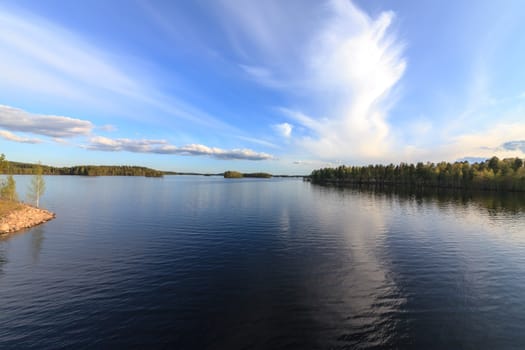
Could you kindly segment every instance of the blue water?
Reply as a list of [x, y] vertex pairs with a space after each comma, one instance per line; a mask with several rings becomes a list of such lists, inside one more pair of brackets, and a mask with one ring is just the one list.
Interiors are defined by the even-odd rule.
[[[162, 179], [133, 177], [63, 177], [46, 177], [47, 191], [41, 203], [58, 215], [56, 219], [41, 226], [0, 240], [0, 349], [109, 348], [250, 349], [426, 348], [521, 349], [525, 347], [525, 196], [496, 197], [413, 196], [321, 187], [296, 179], [247, 179], [227, 180], [217, 177], [169, 176]], [[20, 176], [16, 178], [21, 198], [30, 178]]]

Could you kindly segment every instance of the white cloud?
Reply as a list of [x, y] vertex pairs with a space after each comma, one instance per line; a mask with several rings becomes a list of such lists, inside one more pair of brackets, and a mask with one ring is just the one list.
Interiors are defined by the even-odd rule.
[[10, 132], [5, 130], [0, 130], [0, 137], [1, 137], [7, 140], [22, 143], [36, 144], [42, 142], [42, 140], [21, 137]]
[[[89, 139], [89, 144], [83, 147], [90, 150], [107, 151], [123, 151], [141, 153], [187, 155], [205, 155], [220, 159], [264, 160], [274, 158], [269, 153], [259, 153], [249, 149], [236, 149], [228, 150], [196, 144], [191, 144], [181, 147], [172, 146], [168, 141], [159, 139], [140, 139], [120, 138], [114, 139], [101, 136], [94, 136]], [[78, 136], [89, 136], [95, 128], [110, 131], [117, 130], [113, 125], [105, 125], [101, 127], [95, 127], [90, 121], [61, 116], [55, 116], [34, 114], [12, 107], [0, 105], [0, 126], [13, 131], [18, 131], [51, 137], [53, 141], [63, 144], [69, 144], [63, 139]], [[0, 137], [12, 141], [26, 143], [41, 143], [39, 139], [24, 138], [5, 130], [0, 130]], [[277, 147], [266, 141], [239, 136], [238, 138], [244, 139], [267, 146]]]
[[[222, 0], [210, 5], [210, 17], [220, 28], [237, 55], [233, 54], [235, 65], [260, 84], [283, 91], [298, 98], [298, 107], [287, 106], [288, 116], [295, 121], [292, 134], [291, 122], [279, 124], [280, 134], [287, 139], [288, 149], [300, 158], [309, 153], [326, 160], [376, 156], [384, 153], [389, 146], [390, 128], [386, 118], [388, 94], [404, 72], [405, 63], [401, 56], [402, 46], [387, 32], [394, 15], [388, 11], [372, 18], [346, 0], [336, 0], [305, 7], [303, 3], [275, 1], [251, 2]], [[81, 100], [88, 106], [118, 105], [115, 110], [128, 109], [122, 115], [129, 117], [135, 113], [135, 106], [150, 110], [148, 124], [163, 115], [180, 118], [208, 128], [225, 131], [248, 140], [250, 136], [176, 97], [164, 95], [153, 83], [149, 71], [127, 63], [128, 59], [104, 48], [91, 45], [85, 38], [33, 15], [0, 10], [0, 86], [16, 87], [41, 97], [51, 95], [73, 100]], [[176, 27], [163, 20], [161, 27], [173, 34]], [[156, 9], [152, 15], [166, 19], [162, 11]], [[189, 35], [194, 39], [205, 32], [197, 30]], [[185, 21], [184, 28], [196, 28], [190, 23]], [[206, 44], [214, 43], [203, 36]], [[173, 123], [173, 119], [161, 124]]]
[[[512, 141], [522, 139], [525, 134], [525, 124], [518, 123], [512, 124], [506, 124], [502, 123], [493, 126], [488, 129], [475, 133], [458, 136], [451, 145], [447, 147], [456, 153], [469, 154], [480, 157], [490, 157], [495, 155], [502, 158], [509, 157], [513, 157], [519, 154], [523, 155], [525, 152], [519, 147], [513, 147]], [[514, 146], [519, 146], [519, 144], [514, 144]]]
[[123, 138], [115, 139], [99, 136], [95, 136], [90, 139], [90, 144], [86, 148], [91, 150], [108, 151], [125, 151], [139, 153], [158, 153], [154, 150], [158, 150], [160, 146], [168, 145], [168, 142], [164, 140], [144, 139], [133, 139]]
[[[226, 6], [229, 22], [225, 25], [227, 29], [235, 25], [242, 28], [230, 36], [231, 42], [241, 49], [239, 55], [242, 70], [259, 84], [277, 89], [294, 97], [294, 106], [283, 106], [280, 110], [288, 117], [296, 122], [293, 138], [290, 129], [281, 123], [281, 135], [290, 137], [297, 148], [293, 151], [299, 154], [308, 153], [321, 159], [332, 161], [336, 159], [347, 160], [378, 158], [388, 153], [393, 143], [391, 128], [386, 118], [392, 101], [392, 90], [404, 74], [406, 63], [402, 55], [404, 46], [389, 30], [395, 15], [391, 12], [383, 12], [373, 19], [348, 0], [333, 0], [326, 3], [306, 9], [304, 15], [292, 23], [281, 19], [298, 11], [291, 2], [282, 6], [282, 13], [274, 13], [274, 7], [283, 2], [245, 3], [236, 7]], [[261, 17], [261, 13], [275, 15]], [[243, 55], [250, 51], [251, 56]]]
[[411, 161], [426, 160], [435, 162], [444, 160], [447, 161], [453, 161], [467, 157], [483, 158], [485, 159], [495, 156], [502, 158], [509, 158], [518, 156], [523, 157], [525, 154], [522, 140], [525, 133], [525, 124], [519, 123], [500, 123], [476, 132], [462, 134], [458, 136], [444, 140], [442, 144], [438, 145], [433, 148], [423, 148], [411, 146], [405, 147], [404, 151], [400, 152], [399, 159], [405, 161]]
[[286, 123], [277, 124], [273, 125], [274, 130], [280, 135], [286, 138], [292, 137], [291, 136], [293, 127], [294, 126], [290, 124], [285, 122]]
[[223, 160], [231, 160], [235, 159], [242, 160], [268, 160], [274, 158], [270, 154], [264, 153], [259, 153], [249, 149], [238, 149], [226, 150], [219, 148], [206, 146], [199, 144], [191, 144], [180, 147], [175, 146], [170, 144], [164, 140], [136, 139], [129, 139], [125, 138], [119, 139], [113, 139], [97, 136], [90, 139], [90, 143], [85, 148], [89, 150], [104, 151], [125, 151], [139, 153], [166, 154], [190, 156], [208, 156]]
[[392, 12], [384, 12], [373, 20], [348, 1], [332, 1], [333, 17], [313, 42], [310, 54], [309, 71], [312, 81], [311, 88], [326, 110], [325, 120], [321, 122], [315, 118], [304, 119], [303, 125], [311, 130], [313, 134], [299, 141], [301, 145], [311, 152], [325, 159], [352, 159], [361, 158], [370, 159], [379, 158], [388, 152], [391, 146], [390, 135], [390, 127], [387, 121], [388, 103], [389, 94], [404, 72], [406, 64], [402, 56], [403, 45], [386, 32], [395, 16]]
[[61, 116], [57, 116], [33, 114], [20, 109], [15, 108], [3, 105], [0, 105], [0, 126], [11, 131], [16, 131], [27, 132], [40, 135], [52, 137], [71, 137], [90, 134], [94, 126], [90, 121]]

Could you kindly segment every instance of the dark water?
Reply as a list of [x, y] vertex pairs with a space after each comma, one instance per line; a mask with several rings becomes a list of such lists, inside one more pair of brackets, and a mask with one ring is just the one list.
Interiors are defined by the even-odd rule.
[[[310, 349], [366, 348], [525, 349], [525, 195], [503, 197], [411, 196], [319, 187], [299, 180], [227, 180], [211, 177], [122, 178], [48, 177], [44, 205], [58, 214], [54, 221], [0, 241], [0, 348], [76, 348], [266, 349], [271, 348]], [[19, 190], [25, 188], [28, 178], [17, 177]]]

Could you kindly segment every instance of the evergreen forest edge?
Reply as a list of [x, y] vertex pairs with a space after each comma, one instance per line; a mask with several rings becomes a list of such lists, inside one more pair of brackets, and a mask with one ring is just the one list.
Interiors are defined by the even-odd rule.
[[524, 160], [520, 158], [512, 158], [500, 159], [495, 156], [484, 161], [472, 163], [467, 161], [430, 163], [419, 162], [415, 165], [406, 163], [384, 165], [350, 166], [343, 165], [333, 168], [325, 168], [314, 170], [308, 178], [313, 183], [325, 185], [331, 185], [386, 188], [399, 187], [414, 189], [443, 188], [443, 189], [464, 190], [510, 191], [521, 192], [525, 191], [525, 173]]

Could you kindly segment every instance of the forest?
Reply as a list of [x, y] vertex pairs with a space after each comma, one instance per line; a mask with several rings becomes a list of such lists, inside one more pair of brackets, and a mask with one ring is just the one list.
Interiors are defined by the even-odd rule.
[[[94, 176], [136, 176], [157, 177], [161, 177], [165, 174], [161, 171], [144, 167], [134, 166], [114, 166], [92, 165], [84, 165], [68, 167], [56, 167], [44, 165], [41, 165], [42, 170], [44, 175], [71, 175]], [[35, 170], [39, 165], [37, 164], [24, 163], [8, 161], [2, 172], [8, 171], [9, 174], [16, 175], [22, 175], [33, 174]]]
[[477, 190], [508, 191], [525, 191], [525, 170], [523, 158], [512, 158], [500, 159], [495, 156], [482, 162], [470, 163], [466, 161], [432, 163], [422, 163], [412, 164], [402, 163], [395, 165], [341, 166], [334, 168], [325, 168], [314, 170], [308, 178], [312, 183], [323, 184], [384, 187], [439, 188]]

